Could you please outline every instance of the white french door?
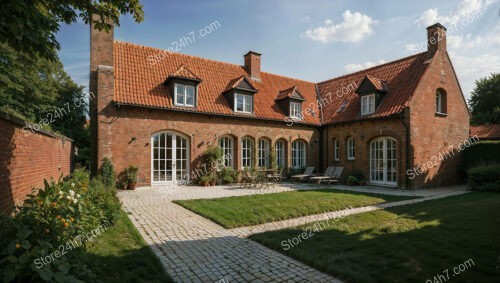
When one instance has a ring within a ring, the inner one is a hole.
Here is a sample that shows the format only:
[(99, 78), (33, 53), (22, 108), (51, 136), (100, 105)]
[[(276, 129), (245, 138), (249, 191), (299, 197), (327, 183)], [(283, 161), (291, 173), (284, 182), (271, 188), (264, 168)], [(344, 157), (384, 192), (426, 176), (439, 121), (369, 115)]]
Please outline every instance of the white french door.
[(162, 133), (157, 133), (152, 136), (152, 167), (152, 177), (151, 175), (152, 184), (171, 184), (189, 178), (189, 144), (187, 138), (177, 133), (171, 132), (160, 132)]
[(371, 142), (370, 147), (370, 182), (376, 184), (395, 186), (397, 185), (397, 144), (396, 140), (388, 137), (382, 137), (378, 138)]

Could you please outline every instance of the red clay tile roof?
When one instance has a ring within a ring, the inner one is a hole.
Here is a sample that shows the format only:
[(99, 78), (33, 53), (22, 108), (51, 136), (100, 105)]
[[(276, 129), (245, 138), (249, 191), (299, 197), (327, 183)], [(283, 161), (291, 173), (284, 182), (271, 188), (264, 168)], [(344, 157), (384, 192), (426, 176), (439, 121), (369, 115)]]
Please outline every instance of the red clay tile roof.
[(489, 124), (491, 125), (486, 125), (470, 126), (471, 137), (472, 136), (476, 136), (480, 139), (484, 139), (488, 140), (488, 139), (492, 140), (496, 140), (500, 139), (500, 124)]
[[(248, 117), (248, 115), (242, 115), (234, 113), (224, 95), (222, 94), (232, 80), (248, 75), (243, 66), (215, 61), (177, 53), (170, 53), (159, 49), (120, 42), (114, 42), (114, 49), (115, 91), (113, 99), (116, 103), (159, 108), (215, 114)], [(267, 73), (261, 71), (261, 81), (252, 81), (253, 86), (259, 91), (254, 96), (254, 118), (285, 121), (285, 116), (280, 107), (276, 104), (275, 99), (279, 91), (295, 86), (299, 89), (305, 100), (304, 105), (315, 103), (317, 98), (314, 83)], [(174, 106), (171, 97), (170, 90), (165, 86), (164, 81), (178, 70), (182, 65), (202, 81), (198, 85), (198, 104), (197, 109), (189, 109)], [(305, 115), (303, 123), (320, 125), (320, 118), (310, 115)], [(147, 59), (156, 56), (164, 59), (156, 61)]]
[(188, 69), (185, 65), (181, 65), (175, 72), (169, 75), (169, 77), (174, 78), (178, 78), (187, 79), (191, 80), (200, 81), (200, 79)]
[(304, 99), (300, 92), (298, 90), (296, 86), (293, 86), (293, 87), (283, 90), (279, 92), (276, 98), (276, 101), (281, 100), (287, 98), (297, 98), (292, 96), (294, 95), (292, 94), (297, 93), (300, 98), (303, 99)]
[[(424, 64), (428, 55), (424, 52), (381, 65), (370, 68), (319, 83), (318, 86), (319, 95), (323, 105), (322, 111), (324, 124), (330, 124), (374, 118), (381, 118), (399, 114), (405, 107), (411, 98), (415, 89), (426, 69), (429, 64)], [(372, 82), (382, 88), (387, 87), (389, 91), (385, 94), (382, 100), (373, 114), (361, 116), (360, 111), (361, 104), (359, 95), (354, 93), (366, 76), (374, 78)], [(338, 111), (343, 102), (348, 100), (348, 103), (343, 111)]]

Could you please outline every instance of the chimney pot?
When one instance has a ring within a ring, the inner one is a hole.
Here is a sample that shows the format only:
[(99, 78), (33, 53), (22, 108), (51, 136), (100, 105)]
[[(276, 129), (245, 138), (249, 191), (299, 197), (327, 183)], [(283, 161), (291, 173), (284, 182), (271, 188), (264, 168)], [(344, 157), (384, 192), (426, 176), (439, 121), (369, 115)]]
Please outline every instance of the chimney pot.
[(245, 68), (247, 72), (253, 80), (260, 80), (260, 72), (261, 64), (260, 60), (261, 54), (253, 51), (249, 51), (248, 53), (244, 55), (244, 58)]

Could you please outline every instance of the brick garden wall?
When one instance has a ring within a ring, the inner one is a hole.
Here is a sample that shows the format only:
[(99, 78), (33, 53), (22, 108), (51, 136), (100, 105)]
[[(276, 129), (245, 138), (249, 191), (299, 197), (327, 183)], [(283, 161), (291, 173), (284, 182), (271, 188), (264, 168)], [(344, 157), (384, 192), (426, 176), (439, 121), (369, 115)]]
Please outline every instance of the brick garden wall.
[(21, 120), (11, 117), (4, 113), (0, 112), (0, 210), (5, 211), (9, 211), (15, 203), (22, 201), (27, 194), (31, 193), (32, 188), (39, 188), (43, 186), (43, 180), (52, 177), (57, 180), (61, 174), (66, 175), (70, 174), (72, 154), (72, 141), (49, 132), (41, 131), (40, 132), (22, 131), (25, 123)]

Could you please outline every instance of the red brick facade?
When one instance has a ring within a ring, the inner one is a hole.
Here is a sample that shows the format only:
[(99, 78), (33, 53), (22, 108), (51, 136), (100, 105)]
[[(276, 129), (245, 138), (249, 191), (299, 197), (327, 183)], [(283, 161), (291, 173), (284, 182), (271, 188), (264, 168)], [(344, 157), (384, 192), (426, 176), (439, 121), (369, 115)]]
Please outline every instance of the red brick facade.
[[(375, 144), (395, 147), (388, 155), (392, 156), (392, 172), (397, 175), (391, 185), (402, 187), (422, 187), (455, 183), (457, 162), (460, 157), (458, 153), (420, 174), (412, 175), (410, 171), (425, 163), (450, 145), (456, 145), (468, 138), (469, 114), (451, 63), (446, 52), (445, 39), (429, 47), (429, 51), (339, 78), (317, 84), (277, 76), (260, 71), (260, 54), (249, 52), (245, 57), (245, 66), (237, 66), (184, 55), (166, 54), (164, 61), (155, 66), (144, 65), (148, 53), (156, 49), (121, 43), (113, 43), (113, 35), (91, 30), (91, 76), (90, 89), (97, 97), (91, 101), (91, 124), (94, 141), (94, 171), (105, 156), (110, 157), (119, 172), (131, 164), (139, 167), (139, 185), (152, 185), (152, 135), (164, 131), (177, 133), (187, 140), (190, 172), (194, 171), (201, 163), (201, 156), (208, 146), (217, 144), (219, 137), (226, 135), (233, 140), (234, 169), (241, 169), (242, 138), (249, 137), (254, 140), (254, 146), (262, 138), (270, 141), (273, 148), (278, 139), (285, 142), (287, 167), (291, 167), (291, 144), (299, 139), (306, 142), (307, 165), (322, 170), (327, 166), (345, 166), (344, 177), (352, 170), (361, 170), (370, 184), (371, 165), (387, 162), (371, 163)], [(199, 93), (194, 110), (173, 105), (172, 88), (166, 87), (168, 79), (183, 67), (202, 82), (197, 87)], [(232, 115), (231, 101), (227, 102), (223, 89), (243, 75), (256, 87), (253, 115)], [(304, 97), (302, 113), (306, 115), (303, 121), (289, 123), (282, 106), (274, 100), (280, 92), (290, 88), (297, 89)], [(360, 115), (360, 95), (356, 89), (367, 79), (377, 86), (377, 107), (372, 115)], [(446, 109), (446, 114), (436, 114), (436, 93), (438, 89), (446, 95), (442, 102)], [(347, 160), (347, 138), (352, 138), (355, 145), (355, 159)], [(435, 24), (427, 30), (430, 36), (438, 31), (445, 35), (445, 28)], [(334, 160), (333, 142), (336, 138), (339, 146), (339, 160)], [(314, 113), (304, 109), (320, 100), (323, 107), (313, 107)], [(254, 166), (258, 157), (254, 151)]]
[(27, 129), (23, 130), (24, 122), (18, 119), (10, 117), (6, 114), (0, 112), (0, 210), (7, 211), (13, 207), (13, 205), (23, 200), (27, 194), (31, 193), (32, 189), (43, 187), (43, 180), (53, 178), (57, 180), (61, 175), (65, 176), (69, 174), (70, 170), (72, 154), (72, 141), (47, 132), (33, 132)]

